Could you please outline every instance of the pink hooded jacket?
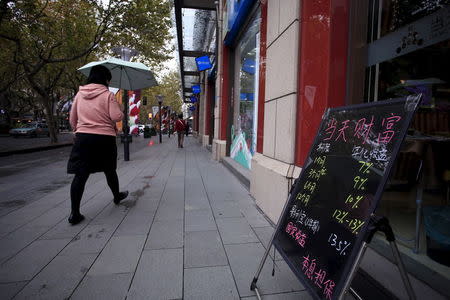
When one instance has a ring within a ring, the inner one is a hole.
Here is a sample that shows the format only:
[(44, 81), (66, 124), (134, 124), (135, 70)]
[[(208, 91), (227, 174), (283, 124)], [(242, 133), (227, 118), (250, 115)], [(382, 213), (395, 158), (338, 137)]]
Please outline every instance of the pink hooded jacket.
[(110, 92), (106, 86), (99, 84), (88, 84), (79, 88), (79, 91), (76, 95), (70, 113), (70, 123), (74, 132), (77, 133), (87, 133), (105, 135), (116, 136), (117, 130), (115, 122), (121, 121), (123, 117), (123, 114), (118, 103), (115, 99), (113, 93)]

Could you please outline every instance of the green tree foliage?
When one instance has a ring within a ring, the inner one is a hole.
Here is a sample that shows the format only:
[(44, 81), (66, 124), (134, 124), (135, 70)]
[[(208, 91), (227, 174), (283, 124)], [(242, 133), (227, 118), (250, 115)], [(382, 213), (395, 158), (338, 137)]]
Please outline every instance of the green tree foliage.
[(157, 95), (161, 95), (164, 96), (162, 106), (170, 106), (172, 112), (180, 113), (181, 111), (182, 100), (180, 94), (181, 89), (181, 85), (178, 72), (174, 71), (162, 77), (160, 81), (158, 86), (142, 90), (142, 97), (147, 97), (147, 105), (145, 106), (141, 105), (140, 109), (140, 113), (139, 120), (144, 123), (148, 120), (148, 114), (152, 112), (152, 106), (158, 106), (158, 102), (156, 98)]
[(10, 97), (22, 91), (30, 91), (44, 109), (52, 140), (56, 142), (55, 113), (55, 103), (73, 96), (81, 82), (86, 80), (75, 70), (89, 61), (96, 60), (112, 55), (111, 48), (115, 46), (126, 46), (140, 50), (140, 58), (150, 64), (156, 66), (167, 59), (170, 50), (168, 46), (170, 22), (170, 5), (168, 1), (146, 0), (132, 0), (126, 1), (112, 0), (108, 1), (96, 0), (18, 0), (14, 1), (0, 1), (0, 75), (2, 79), (0, 86), (2, 97)]

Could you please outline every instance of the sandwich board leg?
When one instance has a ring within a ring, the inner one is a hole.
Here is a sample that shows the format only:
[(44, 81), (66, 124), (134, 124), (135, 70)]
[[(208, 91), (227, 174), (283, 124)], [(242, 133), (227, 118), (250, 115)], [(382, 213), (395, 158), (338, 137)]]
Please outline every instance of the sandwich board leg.
[(361, 260), (366, 250), (368, 245), (371, 241), (374, 235), (378, 230), (384, 233), (387, 241), (389, 242), (395, 260), (399, 269), (400, 274), (406, 291), (410, 300), (416, 300), (415, 294), (411, 285), (410, 281), (399, 252), (397, 245), (395, 241), (395, 237), (392, 229), (387, 218), (383, 217), (372, 216), (370, 222), (371, 222), (366, 239), (362, 246), (360, 251), (357, 256), (355, 260), (355, 264), (351, 270), (347, 280), (345, 284), (344, 292), (340, 295), (339, 299), (342, 299), (346, 291), (348, 290), (354, 295), (356, 294), (358, 299), (362, 298), (349, 286), (357, 270)]
[(274, 238), (278, 228), (278, 225), (277, 225), (273, 233), (269, 243), (264, 254), (256, 272), (252, 281), (250, 288), (253, 291), (255, 291), (258, 299), (261, 300), (260, 294), (256, 284), (265, 262), (269, 254), (273, 241)]
[(281, 214), (277, 224), (271, 237), (264, 254), (252, 281), (250, 286), (250, 290), (255, 291), (257, 296), (258, 300), (261, 300), (260, 294), (256, 284), (263, 267), (268, 256), (276, 234), (280, 225), (281, 220), (281, 216), (283, 216), (284, 212), (286, 209), (292, 192), (296, 184), (297, 184), (298, 178), (297, 178), (292, 185), (288, 194), (288, 196), (286, 200)]

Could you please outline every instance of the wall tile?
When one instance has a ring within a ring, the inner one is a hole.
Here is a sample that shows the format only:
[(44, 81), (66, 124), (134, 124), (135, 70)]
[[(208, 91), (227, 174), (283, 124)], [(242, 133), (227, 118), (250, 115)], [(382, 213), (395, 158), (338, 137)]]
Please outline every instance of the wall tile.
[(300, 1), (298, 0), (281, 0), (279, 6), (279, 11), (280, 11), (279, 15), (283, 17), (279, 17), (279, 31), (280, 33), (284, 31), (293, 21), (299, 18), (299, 5)]
[(288, 28), (267, 50), (266, 84), (266, 99), (273, 99), (297, 91), (298, 55), (298, 36), (299, 22), (297, 21)]
[(263, 148), (263, 152), (265, 156), (274, 157), (275, 153), (275, 142), (276, 108), (276, 101), (270, 102), (265, 102), (264, 121), (264, 131)]
[(297, 94), (292, 94), (285, 97), (275, 100), (277, 103), (276, 115), (275, 144), (275, 158), (289, 164), (293, 163), (294, 159), (295, 132), (296, 102), (297, 98)]
[(269, 45), (276, 39), (279, 34), (279, 26), (280, 0), (269, 0), (268, 2), (267, 15), (268, 22), (267, 27), (267, 44)]

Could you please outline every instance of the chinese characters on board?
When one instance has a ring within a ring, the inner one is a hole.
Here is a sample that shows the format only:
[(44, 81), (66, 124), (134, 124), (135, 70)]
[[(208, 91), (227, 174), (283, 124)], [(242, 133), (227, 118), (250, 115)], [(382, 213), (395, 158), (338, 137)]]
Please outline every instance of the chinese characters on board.
[(362, 140), (362, 144), (364, 144), (375, 137), (378, 144), (389, 144), (394, 136), (395, 132), (394, 127), (402, 118), (392, 113), (387, 117), (382, 119), (381, 122), (382, 131), (377, 135), (371, 131), (374, 124), (374, 115), (367, 119), (362, 118), (354, 122), (354, 126), (349, 126), (350, 120), (341, 121), (338, 125), (338, 121), (334, 118), (329, 121), (325, 130), (325, 137), (322, 141), (338, 141), (347, 142), (347, 137), (352, 136)]
[(314, 258), (312, 258), (308, 255), (303, 257), (302, 270), (308, 279), (316, 285), (322, 292), (326, 299), (332, 299), (333, 290), (336, 284), (333, 280), (327, 278), (327, 271), (317, 267), (318, 261)]
[(308, 172), (307, 176), (307, 180), (303, 187), (302, 192), (298, 193), (296, 199), (301, 202), (305, 206), (307, 206), (319, 183), (321, 177), (326, 175), (327, 171), (325, 165), (326, 160), (326, 156), (319, 156), (314, 159), (313, 166)]

